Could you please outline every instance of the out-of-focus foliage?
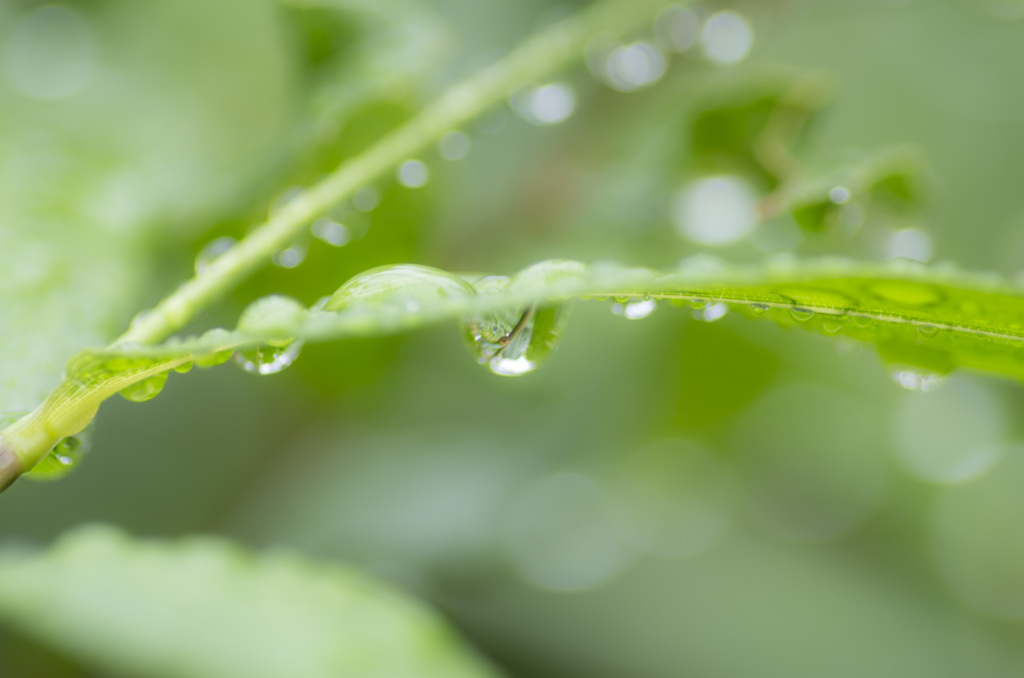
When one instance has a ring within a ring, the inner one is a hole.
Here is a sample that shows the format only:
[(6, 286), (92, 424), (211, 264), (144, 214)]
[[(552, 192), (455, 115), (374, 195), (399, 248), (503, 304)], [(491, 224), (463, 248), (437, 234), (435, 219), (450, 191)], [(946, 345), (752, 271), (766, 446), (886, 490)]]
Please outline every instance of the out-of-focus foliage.
[(442, 624), (421, 608), (363, 578), (338, 568), (316, 565), (295, 556), (254, 556), (220, 541), (199, 539), (173, 544), (136, 542), (110, 529), (85, 528), (61, 540), (48, 553), (0, 555), (0, 614), (31, 634), (91, 663), (134, 675), (199, 678), (233, 675), (314, 678), (342, 675), (477, 678), (493, 675), (485, 665), (466, 654)]
[[(430, 600), (509, 675), (546, 678), (701, 675), (814, 677), (1019, 676), (1024, 657), (1021, 431), (1019, 385), (953, 370), (935, 391), (907, 391), (892, 383), (876, 352), (854, 343), (738, 318), (737, 306), (637, 307), (611, 300), (573, 304), (557, 350), (532, 374), (505, 380), (479, 368), (452, 327), (421, 328), (400, 336), (307, 345), (291, 369), (270, 378), (224, 367), (171, 376), (160, 397), (145, 405), (114, 398), (100, 411), (89, 459), (59, 484), (18, 483), (0, 497), (0, 545), (30, 553), (87, 520), (107, 522), (131, 533), (171, 537), (200, 532), (349, 564)], [(677, 7), (642, 34), (600, 37), (581, 66), (519, 94), (419, 158), (428, 174), (378, 180), (189, 328), (232, 327), (247, 303), (267, 294), (288, 294), (308, 307), (358, 272), (407, 261), (459, 272), (515, 271), (545, 259), (607, 260), (672, 272), (686, 256), (709, 249), (739, 265), (777, 256), (844, 255), (874, 266), (884, 259), (954, 260), (965, 269), (1016, 276), (1024, 250), (1019, 160), (1024, 151), (1024, 90), (1014, 86), (1024, 59), (1024, 24), (1012, 0), (790, 0)], [(241, 237), (299, 187), (368, 146), (444, 90), (568, 10), (547, 0), (311, 3), (262, 0), (23, 2), (0, 6), (0, 350), (5, 413), (38, 405), (74, 351), (111, 341), (139, 311), (189, 277), (209, 241)], [(0, 634), (0, 672), (16, 676), (131, 675), (147, 668), (124, 663), (141, 649), (90, 623), (62, 625), (60, 641), (25, 630), (68, 621), (33, 604)], [(89, 613), (115, 609), (101, 588), (21, 568), (22, 587)], [(1017, 322), (957, 292), (956, 321), (978, 329)], [(914, 355), (955, 340), (903, 322)], [(812, 318), (794, 317), (787, 301), (777, 319), (828, 333), (825, 300)], [(221, 624), (204, 639), (233, 661), (231, 629)], [(168, 638), (199, 628), (193, 616), (167, 614)], [(128, 544), (123, 561), (177, 547)], [(112, 564), (100, 574), (112, 585), (127, 585)], [(882, 359), (905, 365), (907, 353), (882, 351)], [(902, 370), (903, 386), (932, 386)], [(723, 122), (695, 136), (694, 122)], [(999, 361), (1013, 369), (1020, 360), (1009, 350)], [(167, 581), (185, 571), (167, 564)]]

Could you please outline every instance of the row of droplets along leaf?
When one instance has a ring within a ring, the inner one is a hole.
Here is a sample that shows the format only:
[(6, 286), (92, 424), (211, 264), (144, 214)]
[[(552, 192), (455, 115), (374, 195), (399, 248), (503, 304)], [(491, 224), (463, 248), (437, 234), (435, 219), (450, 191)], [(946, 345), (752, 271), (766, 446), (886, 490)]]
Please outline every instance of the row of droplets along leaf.
[[(193, 366), (210, 367), (231, 359), (249, 373), (264, 375), (280, 373), (297, 359), (304, 341), (390, 333), (449, 318), (459, 319), (461, 332), (478, 363), (499, 375), (516, 376), (535, 370), (551, 355), (566, 327), (566, 302), (575, 297), (610, 301), (613, 312), (631, 320), (649, 317), (660, 300), (691, 308), (696, 320), (715, 322), (734, 309), (752, 318), (768, 318), (785, 327), (798, 327), (875, 345), (895, 382), (908, 389), (931, 390), (954, 368), (963, 366), (1024, 378), (1024, 295), (992, 276), (971, 276), (950, 268), (911, 266), (905, 264), (865, 265), (835, 258), (802, 263), (784, 259), (759, 268), (729, 267), (705, 256), (684, 262), (678, 270), (664, 273), (603, 263), (588, 266), (575, 261), (555, 260), (538, 263), (512, 276), (458, 276), (438, 269), (410, 264), (380, 267), (356, 276), (309, 309), (292, 298), (275, 295), (256, 300), (243, 313), (234, 333), (219, 328), (192, 339), (176, 339), (156, 347), (124, 344), (79, 355), (68, 364), (69, 378), (82, 385), (127, 380), (120, 392), (126, 399), (140, 403), (159, 395), (171, 370), (186, 372)], [(67, 470), (88, 446), (76, 433), (59, 442), (43, 468)]]

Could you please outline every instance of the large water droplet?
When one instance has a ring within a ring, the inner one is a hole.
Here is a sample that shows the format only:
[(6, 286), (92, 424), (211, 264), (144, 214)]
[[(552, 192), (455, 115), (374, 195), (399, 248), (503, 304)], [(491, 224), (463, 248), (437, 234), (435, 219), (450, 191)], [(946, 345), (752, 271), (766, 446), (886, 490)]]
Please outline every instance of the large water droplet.
[(762, 317), (768, 314), (770, 307), (764, 304), (754, 303), (748, 304), (748, 310), (752, 315)]
[(342, 311), (354, 308), (367, 308), (377, 310), (389, 310), (406, 313), (435, 307), (448, 301), (474, 296), (477, 291), (469, 283), (445, 271), (420, 265), (402, 264), (375, 268), (358, 275), (348, 281), (337, 290), (323, 306), (323, 311)]
[(908, 390), (925, 392), (934, 391), (944, 383), (944, 375), (917, 367), (902, 365), (894, 365), (889, 367), (889, 374), (894, 383)]
[(199, 252), (196, 257), (194, 267), (196, 274), (201, 274), (218, 258), (236, 244), (236, 238), (225, 236), (213, 240), (206, 244)]
[(76, 468), (91, 449), (91, 435), (92, 425), (78, 433), (61, 439), (47, 455), (29, 471), (23, 475), (34, 480), (49, 481), (58, 480), (66, 476)]
[[(233, 350), (220, 350), (196, 357), (195, 362), (196, 366), (203, 368), (211, 367), (222, 364), (232, 358)], [(221, 328), (215, 328), (204, 333), (201, 338), (203, 342), (213, 345), (226, 344), (230, 339), (230, 333)]]
[(652, 314), (657, 308), (657, 302), (649, 298), (631, 300), (626, 303), (615, 303), (612, 307), (612, 312), (616, 314), (632, 320), (645, 318)]
[(243, 370), (252, 374), (264, 375), (277, 374), (291, 365), (301, 352), (302, 341), (296, 339), (285, 346), (263, 345), (236, 350), (234, 354), (235, 361)]
[[(531, 305), (525, 308), (470, 317), (463, 321), (462, 326), (470, 346), (480, 363), (498, 375), (517, 376), (532, 371), (541, 365), (556, 347), (565, 328), (566, 314), (563, 305)], [(585, 276), (586, 268), (578, 262), (554, 260), (540, 263), (523, 270), (511, 279), (493, 276), (477, 281), (476, 288), (480, 294), (492, 294), (504, 291), (523, 293), (538, 292)]]
[(120, 391), (120, 395), (125, 399), (131, 402), (144, 402), (155, 398), (163, 389), (169, 376), (169, 372), (165, 371), (142, 380), (128, 386)]

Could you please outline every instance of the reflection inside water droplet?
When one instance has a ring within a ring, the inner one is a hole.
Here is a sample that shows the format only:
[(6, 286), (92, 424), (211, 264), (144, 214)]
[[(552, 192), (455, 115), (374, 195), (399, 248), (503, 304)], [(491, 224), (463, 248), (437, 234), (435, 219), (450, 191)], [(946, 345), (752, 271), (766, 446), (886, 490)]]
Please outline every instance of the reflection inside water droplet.
[(938, 389), (944, 382), (944, 376), (938, 373), (911, 366), (896, 365), (889, 368), (889, 374), (894, 383), (908, 390), (924, 392), (929, 392)]
[(750, 313), (756, 316), (762, 316), (766, 315), (770, 311), (770, 307), (764, 304), (752, 303), (748, 305), (748, 309)]
[(617, 315), (620, 315), (628, 319), (640, 319), (645, 318), (652, 314), (657, 308), (657, 302), (649, 298), (633, 300), (626, 303), (616, 303), (612, 305), (612, 312)]
[(703, 308), (694, 309), (693, 313), (693, 317), (698, 320), (705, 322), (714, 322), (724, 317), (729, 311), (728, 305), (722, 302), (707, 303)]
[(805, 323), (812, 319), (815, 315), (815, 311), (810, 309), (799, 307), (790, 308), (790, 314), (793, 319), (801, 323)]
[(234, 360), (239, 367), (248, 373), (262, 375), (269, 375), (279, 373), (291, 365), (302, 351), (302, 341), (296, 339), (285, 346), (262, 345), (238, 350), (234, 352)]

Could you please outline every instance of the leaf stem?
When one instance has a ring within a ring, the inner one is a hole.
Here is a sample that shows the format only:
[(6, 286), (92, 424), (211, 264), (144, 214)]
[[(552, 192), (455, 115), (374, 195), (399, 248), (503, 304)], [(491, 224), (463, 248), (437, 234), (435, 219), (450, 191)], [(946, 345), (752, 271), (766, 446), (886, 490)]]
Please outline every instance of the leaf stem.
[(166, 338), (187, 324), (198, 312), (236, 285), (293, 240), (309, 222), (438, 139), (447, 132), (477, 117), (512, 94), (559, 70), (581, 54), (590, 38), (603, 31), (626, 32), (649, 22), (655, 10), (668, 4), (670, 0), (608, 0), (594, 5), (565, 21), (545, 29), (528, 39), (503, 59), (452, 88), (435, 103), (372, 146), (364, 153), (342, 164), (332, 173), (290, 201), (247, 237), (215, 260), (210, 266), (162, 301), (120, 338), (119, 342), (154, 343)]

